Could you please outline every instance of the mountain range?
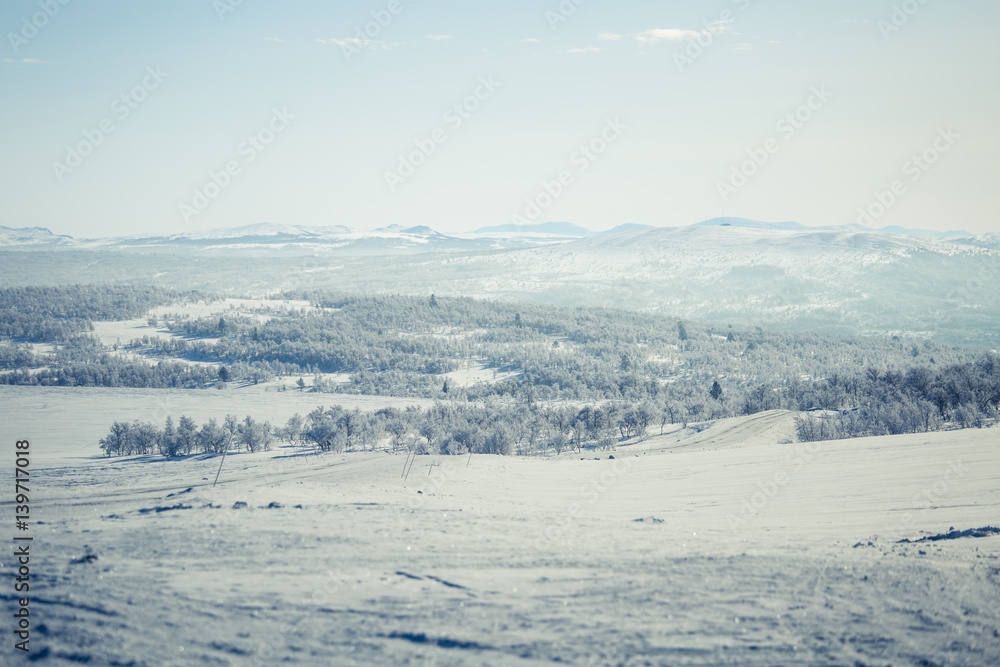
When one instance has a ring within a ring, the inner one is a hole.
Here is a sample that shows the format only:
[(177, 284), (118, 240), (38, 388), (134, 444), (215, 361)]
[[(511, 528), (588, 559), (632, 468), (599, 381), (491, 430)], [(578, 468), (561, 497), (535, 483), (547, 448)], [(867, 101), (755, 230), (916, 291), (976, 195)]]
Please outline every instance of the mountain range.
[[(145, 234), (89, 239), (54, 233), (43, 227), (15, 228), (0, 226), (0, 247), (34, 249), (112, 249), (157, 251), (170, 250), (239, 251), (260, 251), (281, 252), (322, 249), (347, 254), (409, 254), (440, 251), (461, 252), (514, 249), (589, 238), (614, 236), (619, 234), (676, 228), (664, 228), (628, 223), (603, 232), (596, 232), (568, 222), (547, 222), (529, 226), (509, 224), (483, 227), (470, 232), (445, 234), (424, 226), (407, 227), (392, 225), (369, 231), (354, 230), (345, 226), (312, 226), (260, 223), (243, 226), (163, 235)], [(894, 227), (870, 229), (855, 225), (836, 227), (809, 227), (797, 222), (770, 223), (742, 218), (718, 218), (697, 223), (693, 227), (727, 227), (779, 231), (820, 232), (869, 232), (920, 238), (955, 239), (973, 236), (965, 232), (955, 231), (942, 232)]]
[(34, 252), (0, 252), (0, 285), (106, 282), (155, 283), (180, 288), (251, 293), (280, 290), (333, 289), (353, 292), (481, 296), (509, 300), (656, 311), (717, 325), (758, 326), (767, 330), (899, 336), (901, 340), (933, 339), (999, 349), (1000, 341), (1000, 234), (978, 235), (907, 230), (873, 230), (861, 227), (812, 228), (796, 223), (768, 223), (727, 217), (684, 227), (627, 227), (601, 234), (562, 222), (526, 228), (484, 228), (465, 234), (446, 235), (425, 227), (392, 226), (372, 231), (265, 224), (203, 232), (78, 240), (40, 228), (0, 229), (0, 246)]

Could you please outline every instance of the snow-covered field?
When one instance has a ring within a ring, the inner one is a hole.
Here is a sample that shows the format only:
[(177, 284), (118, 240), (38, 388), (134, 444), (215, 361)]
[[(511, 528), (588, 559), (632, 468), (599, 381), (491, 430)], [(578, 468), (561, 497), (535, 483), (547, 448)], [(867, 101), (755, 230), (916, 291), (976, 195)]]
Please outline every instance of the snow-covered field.
[[(376, 453), (314, 455), (293, 448), (227, 457), (219, 486), (211, 487), (220, 459), (203, 455), (184, 460), (95, 458), (66, 432), (66, 420), (46, 417), (4, 397), (4, 478), (13, 480), (13, 441), (29, 430), (32, 440), (31, 649), (52, 664), (129, 665), (395, 665), (688, 664), (779, 665), (990, 665), (1000, 660), (1000, 535), (899, 544), (895, 541), (1000, 524), (1000, 452), (997, 428), (811, 444), (787, 443), (793, 413), (773, 412), (670, 432), (615, 452), (568, 454), (555, 458), (418, 456), (404, 481), (405, 456)], [(14, 566), (10, 555), (3, 557), (3, 597), (12, 608)], [(0, 663), (12, 664), (15, 652), (10, 635), (0, 645)]]
[(411, 405), (426, 407), (433, 403), (429, 399), (317, 393), (296, 391), (292, 382), (287, 391), (277, 391), (275, 384), (240, 386), (232, 383), (223, 390), (149, 389), (74, 387), (0, 386), (0, 434), (7, 438), (28, 439), (34, 443), (34, 460), (46, 464), (90, 457), (100, 453), (97, 442), (106, 435), (113, 421), (150, 421), (161, 427), (169, 415), (176, 421), (182, 415), (191, 417), (199, 426), (212, 418), (221, 422), (230, 413), (241, 419), (248, 415), (259, 421), (269, 421), (275, 427), (283, 426), (296, 412), (304, 417), (315, 408), (337, 405), (371, 411), (386, 407), (406, 408)]

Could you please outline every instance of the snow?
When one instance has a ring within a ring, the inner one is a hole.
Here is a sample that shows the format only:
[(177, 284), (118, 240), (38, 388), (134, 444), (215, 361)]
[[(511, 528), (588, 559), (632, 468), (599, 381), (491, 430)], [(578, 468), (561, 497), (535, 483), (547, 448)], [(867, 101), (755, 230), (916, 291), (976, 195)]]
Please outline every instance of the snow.
[[(176, 421), (182, 414), (191, 417), (200, 425), (214, 418), (221, 423), (228, 413), (241, 419), (248, 415), (259, 421), (270, 421), (274, 427), (284, 426), (288, 419), (297, 413), (304, 417), (315, 408), (340, 405), (348, 409), (376, 410), (385, 407), (405, 408), (410, 405), (429, 406), (433, 402), (428, 399), (318, 393), (296, 390), (294, 380), (285, 379), (288, 391), (277, 391), (275, 384), (241, 386), (231, 382), (224, 390), (138, 389), (87, 387), (56, 387), (0, 386), (0, 404), (3, 408), (2, 434), (29, 439), (37, 444), (35, 455), (36, 461), (51, 462), (76, 460), (99, 454), (98, 443), (114, 421), (149, 421), (161, 426), (169, 415)], [(312, 376), (305, 379), (311, 385)]]
[[(2, 391), (4, 442), (30, 435), (33, 453), (32, 650), (62, 661), (142, 665), (363, 664), (522, 665), (561, 664), (781, 665), (996, 664), (1000, 657), (1000, 535), (897, 545), (896, 540), (996, 524), (1000, 505), (1000, 452), (997, 428), (808, 444), (787, 442), (794, 413), (777, 411), (669, 432), (615, 452), (575, 452), (548, 458), (418, 456), (404, 481), (404, 455), (377, 453), (306, 455), (296, 448), (227, 457), (219, 486), (211, 487), (220, 458), (200, 455), (184, 460), (96, 458), (91, 423), (107, 420), (111, 396), (72, 395)], [(153, 403), (152, 395), (121, 399), (119, 414)], [(12, 641), (0, 643), (0, 661), (12, 664)], [(12, 559), (2, 561), (10, 601)], [(11, 480), (13, 457), (4, 457), (4, 472)]]

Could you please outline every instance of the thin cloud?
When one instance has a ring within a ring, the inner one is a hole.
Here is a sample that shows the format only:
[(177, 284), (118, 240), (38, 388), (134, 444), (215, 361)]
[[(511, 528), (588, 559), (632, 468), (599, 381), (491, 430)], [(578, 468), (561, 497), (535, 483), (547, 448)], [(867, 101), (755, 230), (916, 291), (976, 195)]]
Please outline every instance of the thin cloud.
[(718, 20), (705, 30), (701, 31), (686, 29), (655, 29), (647, 30), (636, 35), (636, 39), (640, 42), (645, 44), (656, 43), (664, 41), (679, 41), (695, 39), (705, 35), (732, 32), (732, 27), (728, 24)]
[(266, 41), (278, 43), (284, 43), (286, 40), (279, 38), (267, 37), (263, 37), (264, 41)]
[(530, 37), (528, 38), (524, 38), (520, 41), (524, 42), (531, 43), (536, 43), (540, 41), (538, 38), (534, 38)]
[(46, 64), (49, 62), (47, 61), (32, 58), (20, 59), (13, 59), (5, 58), (3, 61), (4, 64)]
[(441, 42), (450, 40), (454, 37), (451, 35), (428, 35), (426, 38), (432, 41)]
[(574, 48), (563, 51), (560, 53), (571, 54), (594, 53), (600, 52), (604, 49), (597, 47), (586, 47), (584, 48)]
[(343, 47), (346, 46), (352, 46), (359, 49), (365, 48), (387, 50), (403, 46), (403, 43), (397, 42), (385, 42), (352, 37), (342, 39), (332, 38), (327, 40), (321, 39), (315, 40), (321, 43)]
[(635, 39), (643, 43), (654, 43), (662, 41), (678, 41), (696, 38), (702, 34), (699, 31), (679, 29), (651, 29), (638, 34)]
[(602, 32), (597, 37), (599, 41), (616, 41), (621, 39), (625, 36), (620, 34), (611, 32)]

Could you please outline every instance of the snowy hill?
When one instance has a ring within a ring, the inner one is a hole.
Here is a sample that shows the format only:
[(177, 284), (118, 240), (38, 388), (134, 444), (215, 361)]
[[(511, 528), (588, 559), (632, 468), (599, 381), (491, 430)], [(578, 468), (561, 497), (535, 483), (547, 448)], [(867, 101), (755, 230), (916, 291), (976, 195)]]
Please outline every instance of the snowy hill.
[(500, 237), (523, 236), (548, 237), (581, 238), (594, 236), (595, 232), (568, 222), (546, 222), (533, 225), (525, 225), (509, 224), (494, 226), (482, 227), (470, 233), (471, 236), (489, 236)]
[[(201, 421), (246, 408), (231, 392), (166, 390), (169, 400), (121, 389), (120, 401), (87, 399), (90, 387), (2, 387), (0, 394), (9, 412), (4, 435), (43, 443), (31, 464), (47, 485), (35, 508), (45, 519), (43, 546), (30, 560), (44, 575), (30, 591), (49, 632), (39, 633), (42, 650), (92, 664), (155, 664), (278, 664), (275, 655), (299, 656), (286, 664), (409, 664), (636, 664), (709, 665), (931, 664), (927, 655), (956, 659), (932, 664), (995, 664), (1000, 648), (996, 627), (998, 536), (957, 538), (952, 533), (994, 524), (1000, 504), (996, 428), (811, 443), (787, 442), (794, 413), (772, 412), (680, 428), (615, 451), (550, 457), (418, 456), (413, 475), (401, 480), (405, 452), (316, 453), (289, 444), (268, 452), (231, 454), (215, 487), (219, 459), (209, 455), (170, 458), (132, 457), (109, 462), (96, 454), (96, 441), (120, 415), (147, 415), (164, 403)], [(286, 417), (301, 410), (299, 394), (254, 399), (255, 418)], [(0, 645), (0, 662), (24, 663), (9, 640)], [(326, 395), (331, 401), (355, 403), (360, 397)]]
[(397, 224), (370, 230), (355, 230), (342, 225), (312, 226), (265, 223), (164, 235), (146, 234), (78, 240), (68, 235), (58, 235), (43, 227), (19, 228), (0, 227), (0, 247), (117, 248), (121, 249), (291, 252), (296, 251), (336, 250), (344, 254), (410, 254), (414, 252), (463, 251), (469, 252), (524, 249), (538, 246), (642, 232), (659, 231), (667, 234), (698, 228), (732, 228), (773, 231), (864, 233), (946, 240), (978, 238), (965, 232), (944, 232), (899, 228), (870, 229), (858, 226), (824, 227), (809, 227), (796, 222), (765, 222), (741, 218), (726, 217), (703, 221), (687, 227), (655, 227), (631, 223), (621, 224), (607, 231), (597, 232), (566, 222), (547, 222), (535, 225), (503, 225), (479, 228), (471, 232), (444, 234), (425, 226), (407, 227)]
[(51, 246), (66, 245), (72, 243), (72, 237), (52, 233), (49, 229), (41, 227), (19, 228), (11, 228), (0, 225), (0, 247), (5, 246)]
[(825, 231), (866, 232), (940, 239), (952, 239), (973, 236), (969, 233), (962, 231), (944, 231), (913, 229), (896, 226), (891, 226), (880, 228), (870, 228), (859, 225), (825, 226), (811, 227), (792, 221), (773, 223), (734, 217), (725, 217), (702, 221), (694, 226), (712, 226), (791, 231)]
[[(262, 289), (311, 287), (409, 294), (457, 294), (549, 303), (652, 310), (720, 325), (757, 326), (767, 330), (889, 335), (1000, 348), (1000, 293), (994, 288), (1000, 278), (1000, 234), (941, 238), (916, 233), (894, 234), (882, 230), (805, 228), (795, 223), (760, 223), (729, 218), (686, 227), (639, 229), (574, 238), (560, 237), (528, 239), (502, 236), (473, 238), (442, 234), (426, 227), (391, 226), (371, 231), (352, 231), (345, 228), (261, 225), (186, 234), (76, 241), (41, 230), (2, 230), (7, 248), (60, 251), (57, 258), (29, 262), (9, 254), (2, 258), (8, 284), (50, 284), (55, 280), (74, 282), (128, 279), (132, 281), (152, 280), (178, 287), (192, 286), (230, 289), (234, 283)], [(70, 261), (63, 250), (155, 252), (173, 256), (167, 267), (127, 253), (108, 256), (86, 252)], [(204, 254), (216, 257), (209, 273), (197, 262)], [(246, 257), (254, 257), (254, 273), (245, 272)], [(446, 261), (427, 258), (444, 254)]]
[(692, 226), (620, 233), (525, 250), (467, 258), (461, 274), (465, 293), (516, 294), (544, 301), (557, 295), (561, 303), (651, 309), (709, 322), (785, 330), (934, 336), (948, 330), (947, 340), (1000, 346), (1000, 294), (985, 287), (1000, 278), (1000, 238), (985, 236), (948, 240), (864, 231), (776, 230), (729, 226)]
[(259, 223), (245, 226), (169, 235), (141, 235), (77, 241), (76, 246), (89, 249), (110, 248), (130, 250), (184, 252), (198, 251), (215, 253), (294, 254), (321, 252), (334, 252), (345, 255), (401, 255), (429, 252), (481, 251), (492, 249), (492, 244), (445, 235), (424, 226), (405, 228), (399, 225), (393, 225), (369, 231), (356, 231), (344, 226), (311, 226)]

